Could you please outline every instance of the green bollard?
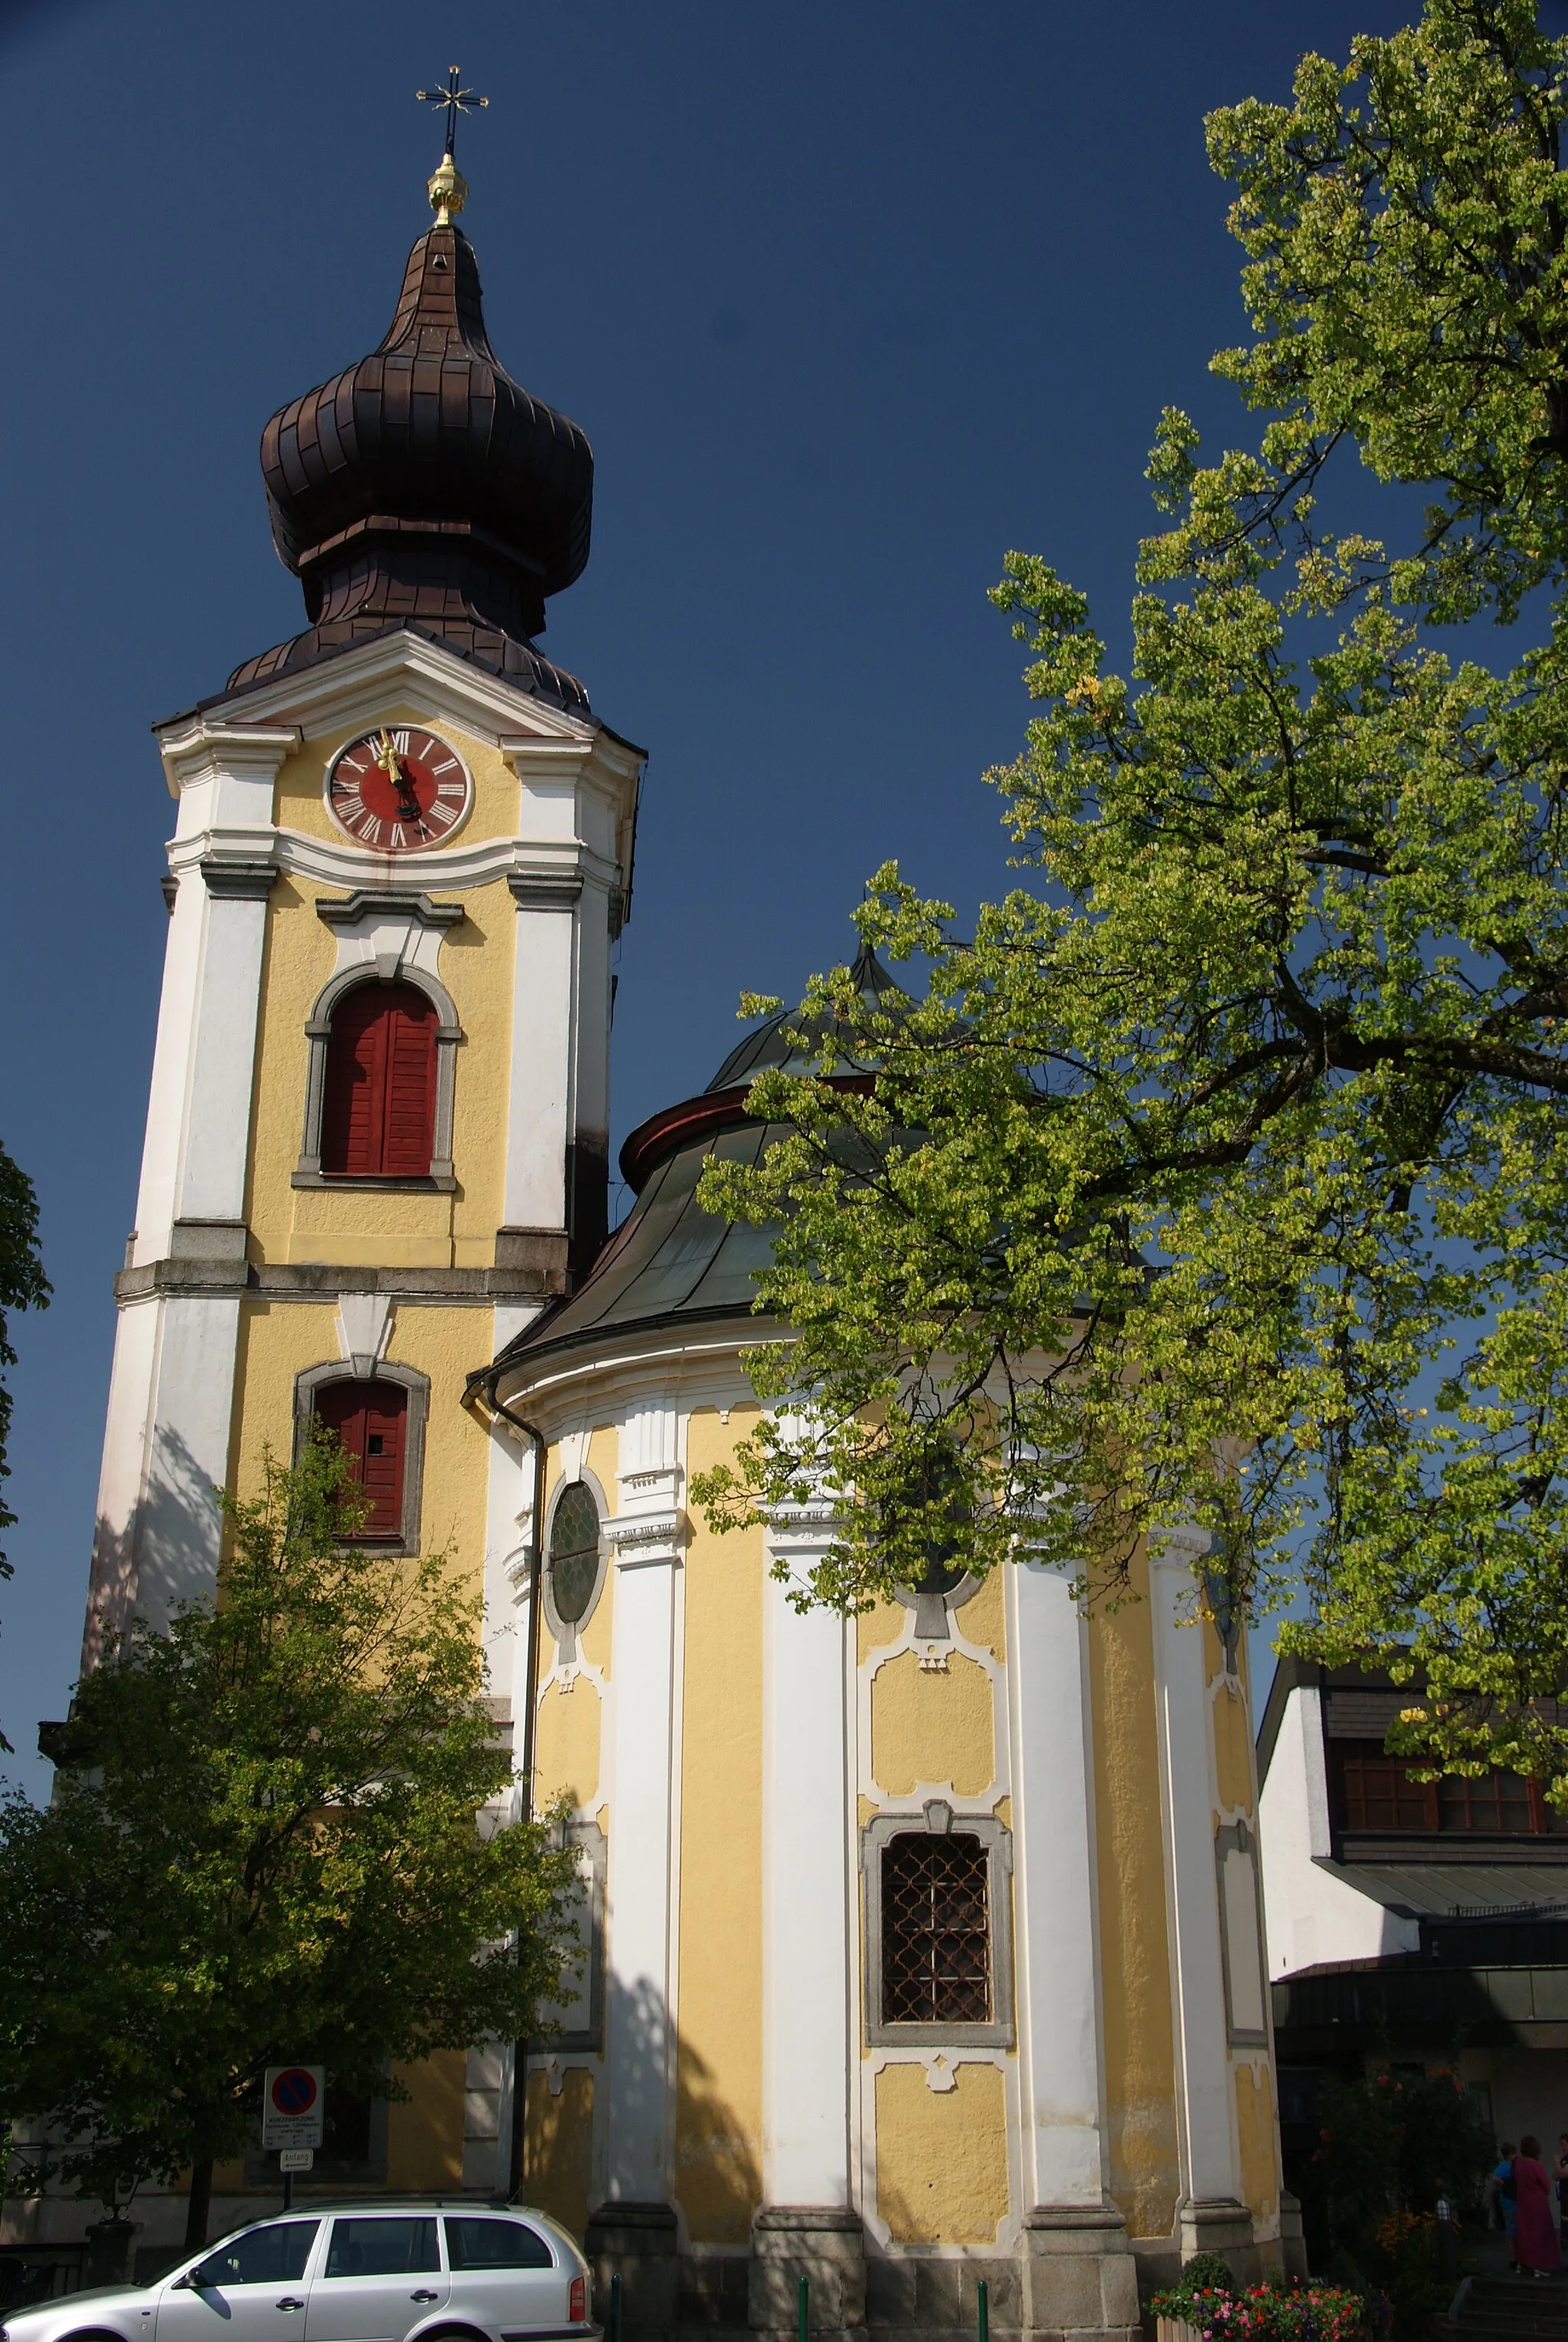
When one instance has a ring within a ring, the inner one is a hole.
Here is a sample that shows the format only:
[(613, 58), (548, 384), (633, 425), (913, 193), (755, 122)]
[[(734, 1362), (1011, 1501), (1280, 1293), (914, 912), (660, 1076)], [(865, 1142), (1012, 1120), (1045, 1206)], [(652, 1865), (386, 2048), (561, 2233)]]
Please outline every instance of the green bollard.
[(619, 2271), (611, 2275), (607, 2342), (621, 2342), (622, 2329), (622, 2300), (623, 2280)]
[(809, 2320), (809, 2278), (804, 2272), (797, 2280), (797, 2333), (798, 2342), (808, 2342)]
[(989, 2342), (989, 2311), (988, 2281), (980, 2279), (977, 2287), (978, 2342)]

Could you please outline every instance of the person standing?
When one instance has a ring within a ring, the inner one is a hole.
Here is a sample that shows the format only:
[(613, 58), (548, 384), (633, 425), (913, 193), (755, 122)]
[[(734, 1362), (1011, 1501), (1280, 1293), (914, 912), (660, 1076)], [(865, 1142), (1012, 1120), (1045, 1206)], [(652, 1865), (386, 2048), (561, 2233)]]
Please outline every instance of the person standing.
[(1513, 2142), (1504, 2141), (1500, 2144), (1498, 2163), (1490, 2176), (1489, 2188), (1498, 2215), (1498, 2221), (1508, 2239), (1510, 2269), (1517, 2269), (1518, 2265), (1515, 2242), (1516, 2203), (1513, 2165), (1516, 2150)]
[(1559, 2270), (1562, 2258), (1553, 2197), (1553, 2181), (1540, 2159), (1540, 2141), (1533, 2135), (1523, 2135), (1512, 2165), (1515, 2194), (1515, 2240), (1519, 2266), (1541, 2277)]
[(1560, 2241), (1568, 2244), (1568, 2132), (1560, 2134), (1558, 2153), (1553, 2173), (1557, 2182), (1559, 2206), (1558, 2209)]

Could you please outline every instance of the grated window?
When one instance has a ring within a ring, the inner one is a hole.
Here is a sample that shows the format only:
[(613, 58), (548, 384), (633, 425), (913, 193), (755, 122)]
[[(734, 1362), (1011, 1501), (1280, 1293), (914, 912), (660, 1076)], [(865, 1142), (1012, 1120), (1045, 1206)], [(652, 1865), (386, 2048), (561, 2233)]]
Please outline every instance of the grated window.
[(599, 1513), (591, 1489), (581, 1479), (569, 1484), (562, 1492), (554, 1511), (551, 1530), (549, 1565), (551, 1594), (556, 1616), (565, 1626), (578, 1625), (585, 1616), (598, 1576), (600, 1529)]
[(882, 1856), (883, 2014), (884, 2022), (984, 2023), (991, 2019), (987, 1852), (978, 1837), (959, 1832), (942, 1837), (927, 1832), (899, 1835), (888, 1843)]

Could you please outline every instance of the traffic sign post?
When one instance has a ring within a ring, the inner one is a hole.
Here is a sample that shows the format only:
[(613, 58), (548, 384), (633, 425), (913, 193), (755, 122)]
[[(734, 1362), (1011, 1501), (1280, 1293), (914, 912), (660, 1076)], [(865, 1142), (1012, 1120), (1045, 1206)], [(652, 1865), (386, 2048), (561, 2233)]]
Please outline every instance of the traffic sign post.
[(266, 2069), (265, 2076), (262, 2135), (262, 2148), (280, 2150), (280, 2169), (285, 2178), (285, 2210), (292, 2207), (294, 2173), (313, 2168), (314, 2151), (323, 2144), (325, 2107), (325, 2069), (317, 2066), (294, 2065)]

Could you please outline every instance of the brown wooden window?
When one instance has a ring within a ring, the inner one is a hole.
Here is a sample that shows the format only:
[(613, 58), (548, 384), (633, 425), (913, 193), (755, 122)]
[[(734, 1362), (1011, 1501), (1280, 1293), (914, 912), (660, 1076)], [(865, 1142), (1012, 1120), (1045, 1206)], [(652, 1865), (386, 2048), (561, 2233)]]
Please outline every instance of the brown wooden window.
[(894, 1837), (883, 1849), (881, 1883), (883, 1975), (882, 2016), (884, 2023), (988, 2023), (991, 2010), (987, 1853), (979, 1838), (955, 1830), (949, 1835), (911, 1832)]
[(431, 1173), (435, 1118), (437, 1011), (432, 1000), (411, 985), (373, 982), (354, 986), (335, 1007), (327, 1048), (321, 1134), (321, 1170), (328, 1176), (426, 1176)]
[(1519, 1836), (1545, 1834), (1563, 1828), (1563, 1823), (1546, 1804), (1536, 1781), (1496, 1768), (1480, 1777), (1446, 1777), (1428, 1783), (1416, 1780), (1410, 1761), (1386, 1753), (1378, 1741), (1333, 1738), (1329, 1742), (1331, 1777), (1339, 1827), (1350, 1831)]
[(345, 1379), (325, 1384), (316, 1393), (315, 1412), (319, 1421), (336, 1432), (351, 1459), (355, 1476), (370, 1498), (370, 1512), (355, 1536), (366, 1539), (397, 1539), (403, 1536), (408, 1395), (405, 1389), (390, 1382)]

